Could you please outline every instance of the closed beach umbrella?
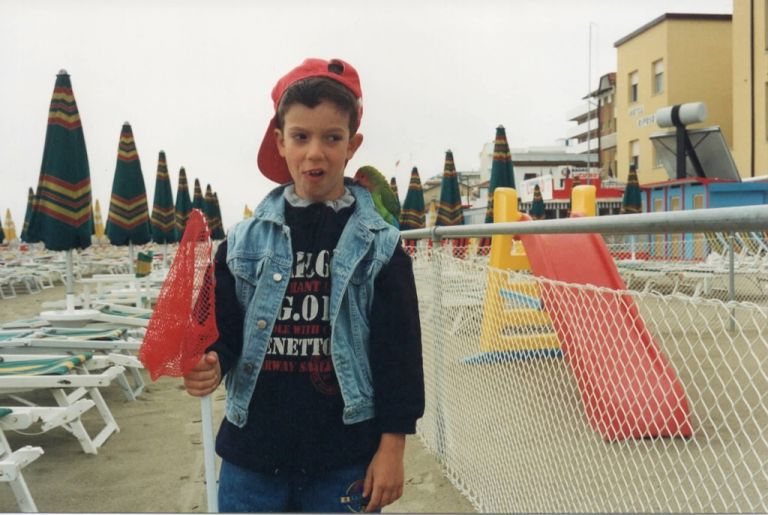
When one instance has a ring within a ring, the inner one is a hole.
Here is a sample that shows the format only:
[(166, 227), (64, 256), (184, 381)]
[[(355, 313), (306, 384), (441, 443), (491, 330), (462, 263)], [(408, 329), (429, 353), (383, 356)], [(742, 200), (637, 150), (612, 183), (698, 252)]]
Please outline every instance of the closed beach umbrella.
[(397, 201), (399, 207), (401, 207), (401, 203), (400, 202), (398, 189), (395, 177), (391, 177), (390, 183), (390, 187), (392, 190), (394, 194)]
[(81, 120), (73, 92), (70, 77), (65, 70), (61, 70), (57, 76), (49, 109), (43, 155), (34, 204), (28, 228), (30, 238), (44, 243), (47, 249), (57, 251), (66, 250), (66, 301), (67, 311), (74, 311), (73, 259), (72, 250), (76, 248), (85, 249), (91, 245), (91, 184), (88, 160)]
[(546, 218), (545, 205), (541, 191), (541, 189), (537, 183), (534, 187), (533, 200), (528, 215), (534, 220), (542, 220)]
[[(513, 167), (511, 159), (511, 155), (504, 126), (500, 125), (496, 129), (496, 133), (494, 143), (494, 148), (491, 172), (488, 194), (488, 200), (486, 212), (485, 223), (493, 223), (493, 196), (494, 192), (497, 187), (505, 187), (514, 188), (515, 184)], [(488, 253), (491, 245), (491, 237), (482, 237), (478, 246), (478, 254), (484, 255)]]
[(631, 166), (629, 171), (628, 180), (624, 192), (621, 210), (619, 211), (622, 214), (642, 213), (642, 208), (641, 191), (637, 174), (635, 167)]
[(192, 209), (198, 209), (205, 214), (204, 203), (204, 199), (199, 180), (195, 178), (194, 185), (194, 191), (192, 205)]
[(246, 204), (244, 208), (243, 214), (243, 218), (244, 220), (250, 218), (253, 214), (252, 210), (249, 208), (247, 204)]
[(0, 243), (3, 243), (5, 239), (5, 235), (4, 230), (2, 227), (2, 225), (0, 225)]
[(175, 208), (172, 195), (172, 190), (164, 151), (160, 151), (159, 153), (151, 218), (151, 232), (152, 240), (156, 243), (174, 243), (178, 241), (178, 237), (175, 225)]
[(117, 159), (105, 232), (110, 241), (114, 245), (122, 246), (135, 244), (140, 245), (150, 242), (150, 226), (146, 190), (139, 158), (130, 124), (126, 121), (122, 127), (119, 144)]
[(417, 167), (413, 166), (411, 173), (409, 185), (405, 199), (402, 206), (399, 223), (401, 230), (405, 230), (420, 229), (425, 227), (425, 207), (423, 191)]
[(93, 214), (94, 235), (96, 239), (100, 242), (104, 241), (105, 233), (105, 229), (100, 203), (98, 199), (96, 199)]
[(213, 227), (215, 216), (215, 210), (213, 194), (210, 184), (207, 184), (206, 191), (205, 195), (203, 199), (203, 206), (202, 211), (205, 216), (206, 222), (209, 228)]
[(186, 223), (192, 208), (192, 202), (190, 197), (188, 184), (186, 174), (184, 167), (180, 168), (175, 207), (175, 226), (179, 241), (183, 235), (186, 225)]
[[(440, 200), (438, 206), (436, 224), (438, 226), (455, 226), (464, 224), (463, 209), (461, 201), (458, 179), (455, 167), (453, 155), (451, 150), (447, 150), (445, 156), (444, 171), (441, 183)], [(458, 238), (453, 240), (453, 254), (457, 257), (464, 257), (467, 244), (467, 238)]]
[(18, 240), (14, 222), (11, 214), (10, 209), (6, 209), (4, 227), (4, 234), (9, 244), (17, 240)]
[(91, 185), (89, 167), (82, 125), (72, 88), (70, 77), (65, 70), (61, 70), (57, 76), (48, 114), (48, 122), (36, 198), (30, 219), (28, 231), (30, 238), (43, 242), (47, 249), (57, 251), (91, 246)]
[(34, 192), (32, 186), (28, 190), (28, 200), (25, 213), (25, 216), (20, 237), (21, 241), (28, 243), (35, 243), (39, 241), (39, 240), (32, 238), (29, 234), (29, 225), (32, 214), (33, 209), (35, 200)]
[[(425, 227), (425, 209), (423, 191), (417, 168), (414, 166), (412, 169), (408, 189), (400, 213), (400, 217), (399, 221), (401, 230), (421, 229)], [(406, 239), (404, 241), (406, 248), (413, 248), (416, 244), (416, 240)]]
[(225, 237), (225, 233), (223, 229), (223, 224), (221, 212), (218, 197), (216, 192), (213, 192), (213, 210), (214, 216), (213, 221), (214, 223), (211, 229), (211, 238), (215, 240), (223, 240)]

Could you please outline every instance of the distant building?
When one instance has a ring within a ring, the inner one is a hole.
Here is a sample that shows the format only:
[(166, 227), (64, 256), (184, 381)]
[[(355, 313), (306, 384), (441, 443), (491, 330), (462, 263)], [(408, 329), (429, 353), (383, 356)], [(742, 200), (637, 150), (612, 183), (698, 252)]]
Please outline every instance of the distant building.
[(733, 108), (733, 158), (742, 177), (762, 176), (768, 174), (768, 95), (768, 27), (766, 23), (767, 9), (766, 3), (752, 0), (733, 0), (732, 43), (733, 77), (732, 104)]
[(616, 90), (615, 103), (617, 131), (616, 154), (617, 177), (626, 181), (630, 163), (635, 163), (641, 184), (666, 180), (668, 176), (656, 154), (648, 136), (660, 130), (655, 119), (655, 112), (662, 107), (692, 102), (705, 102), (709, 116), (704, 124), (691, 124), (690, 128), (719, 125), (728, 145), (733, 146), (733, 121), (732, 98), (733, 86), (732, 16), (725, 14), (689, 14), (665, 13), (616, 42), (617, 54)]

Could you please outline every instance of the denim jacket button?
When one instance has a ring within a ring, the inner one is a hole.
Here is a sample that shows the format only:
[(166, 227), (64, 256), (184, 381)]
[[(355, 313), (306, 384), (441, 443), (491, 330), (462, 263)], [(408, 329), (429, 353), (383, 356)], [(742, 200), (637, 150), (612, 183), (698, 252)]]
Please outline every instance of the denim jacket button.
[(275, 273), (273, 276), (274, 281), (276, 282), (280, 282), (282, 279), (282, 274), (278, 273)]
[(245, 373), (250, 374), (252, 373), (254, 369), (254, 365), (253, 364), (249, 362), (244, 364), (243, 369)]
[(267, 325), (267, 323), (265, 320), (261, 319), (257, 322), (257, 325), (258, 329), (265, 329)]

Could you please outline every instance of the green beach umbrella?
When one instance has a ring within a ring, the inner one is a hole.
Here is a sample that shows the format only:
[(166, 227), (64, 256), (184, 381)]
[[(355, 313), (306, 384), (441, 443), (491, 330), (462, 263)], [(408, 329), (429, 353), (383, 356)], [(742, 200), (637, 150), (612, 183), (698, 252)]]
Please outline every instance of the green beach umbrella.
[[(445, 155), (444, 170), (443, 176), (441, 182), (440, 198), (438, 206), (436, 224), (438, 226), (452, 226), (464, 224), (463, 210), (460, 193), (457, 173), (455, 167), (453, 155), (451, 150), (447, 150)], [(465, 255), (468, 241), (467, 238), (457, 238), (453, 240), (453, 253), (455, 257), (464, 257)]]
[(20, 237), (21, 241), (28, 243), (35, 243), (40, 240), (31, 237), (29, 233), (29, 228), (30, 218), (31, 218), (35, 200), (34, 192), (32, 187), (29, 187), (28, 192), (28, 200), (26, 208), (25, 216)]
[[(493, 196), (494, 192), (497, 187), (515, 187), (514, 171), (511, 159), (511, 155), (505, 130), (504, 125), (499, 125), (496, 129), (494, 144), (494, 148), (488, 194), (488, 200), (485, 219), (485, 223), (493, 223)], [(491, 237), (482, 237), (478, 246), (478, 253), (483, 255), (489, 252), (491, 241)]]
[(530, 217), (534, 220), (542, 220), (546, 218), (545, 205), (541, 191), (541, 189), (537, 183), (534, 187), (533, 200), (530, 209), (528, 213)]
[(204, 199), (199, 180), (195, 178), (194, 185), (194, 192), (192, 204), (192, 209), (198, 209), (205, 214), (204, 205)]
[(32, 239), (43, 242), (47, 249), (56, 251), (90, 247), (91, 243), (91, 184), (88, 160), (81, 120), (73, 92), (70, 77), (64, 69), (57, 75), (48, 115), (48, 122), (36, 198), (29, 221), (28, 236)]
[(175, 225), (175, 209), (173, 200), (172, 191), (167, 166), (165, 152), (161, 150), (159, 153), (151, 218), (150, 220), (152, 240), (156, 243), (175, 243), (179, 240)]
[(411, 173), (409, 185), (402, 207), (399, 221), (401, 230), (405, 230), (420, 229), (425, 227), (425, 207), (423, 191), (417, 167), (413, 166)]
[(151, 237), (146, 190), (139, 158), (130, 124), (126, 121), (122, 127), (119, 144), (117, 159), (105, 232), (110, 241), (113, 245), (122, 246), (135, 244), (141, 245), (149, 242)]
[(223, 224), (219, 202), (218, 197), (216, 192), (213, 192), (213, 208), (214, 216), (213, 220), (214, 224), (211, 228), (211, 238), (214, 240), (223, 240), (226, 236), (223, 228)]
[(215, 221), (215, 211), (214, 200), (211, 185), (207, 183), (206, 192), (203, 201), (202, 211), (205, 217), (207, 224), (212, 233), (213, 232), (212, 228)]
[(451, 150), (447, 150), (445, 155), (444, 170), (441, 185), (440, 197), (437, 215), (436, 225), (441, 226), (448, 226), (463, 225), (464, 221), (463, 215), (463, 211), (457, 175), (454, 163), (453, 155)]
[(390, 181), (390, 186), (395, 195), (395, 199), (397, 200), (398, 204), (398, 206), (402, 207), (400, 203), (399, 194), (397, 185), (396, 178), (393, 176)]
[(187, 220), (192, 208), (192, 202), (190, 197), (188, 184), (186, 174), (184, 167), (180, 168), (175, 208), (175, 226), (179, 240), (180, 240), (183, 235)]
[(632, 165), (629, 171), (628, 180), (624, 192), (620, 213), (625, 214), (642, 213), (642, 208), (641, 191), (637, 174), (635, 167)]

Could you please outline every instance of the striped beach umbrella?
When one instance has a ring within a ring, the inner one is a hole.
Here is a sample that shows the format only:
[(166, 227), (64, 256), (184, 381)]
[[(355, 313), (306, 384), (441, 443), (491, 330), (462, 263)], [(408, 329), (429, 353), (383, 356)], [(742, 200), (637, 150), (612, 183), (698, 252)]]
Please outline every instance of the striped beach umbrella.
[(204, 203), (204, 198), (200, 184), (199, 180), (196, 178), (194, 182), (194, 191), (192, 203), (192, 209), (198, 209), (205, 214)]
[(192, 202), (190, 197), (188, 184), (186, 174), (184, 167), (180, 168), (175, 207), (175, 226), (179, 241), (183, 235), (186, 225), (186, 223), (192, 208)]
[[(463, 210), (460, 193), (457, 173), (455, 167), (453, 155), (451, 150), (447, 150), (445, 156), (444, 171), (441, 183), (440, 199), (438, 204), (436, 226), (452, 226), (464, 224)], [(468, 242), (467, 238), (457, 238), (452, 241), (453, 247), (453, 253), (455, 257), (464, 257), (465, 255)]]
[(413, 166), (411, 173), (409, 185), (402, 207), (399, 221), (401, 230), (421, 229), (425, 227), (425, 207), (423, 191), (417, 167)]
[[(506, 134), (505, 129), (501, 124), (496, 129), (493, 157), (488, 194), (488, 200), (485, 219), (485, 223), (493, 223), (493, 193), (497, 187), (506, 187), (515, 188), (514, 174), (510, 151)], [(491, 241), (491, 237), (484, 237), (480, 239), (478, 247), (478, 253), (484, 255), (489, 252)]]
[(635, 166), (631, 165), (629, 171), (628, 180), (624, 192), (620, 213), (625, 214), (642, 213), (642, 208), (641, 191)]
[(140, 245), (150, 242), (150, 226), (146, 190), (139, 157), (130, 124), (125, 121), (121, 130), (117, 159), (105, 232), (111, 243), (120, 246), (135, 244)]
[(212, 189), (210, 184), (207, 184), (206, 190), (205, 194), (203, 198), (203, 202), (202, 211), (205, 217), (207, 224), (212, 233), (213, 232), (212, 228), (214, 223), (215, 216), (215, 212), (214, 199)]
[(540, 187), (537, 183), (534, 187), (533, 200), (531, 204), (531, 207), (528, 213), (530, 217), (534, 220), (542, 220), (546, 218), (546, 214), (545, 205), (541, 191)]
[(35, 243), (39, 241), (39, 240), (32, 238), (29, 233), (29, 225), (34, 205), (35, 199), (33, 188), (29, 186), (28, 193), (28, 200), (25, 213), (25, 216), (20, 237), (21, 241), (28, 243)]
[(151, 232), (152, 240), (156, 243), (174, 243), (179, 241), (175, 225), (175, 209), (167, 166), (165, 152), (161, 150), (159, 153), (155, 184), (152, 212), (150, 221), (151, 225)]
[(213, 205), (214, 219), (213, 217), (214, 224), (211, 228), (211, 238), (215, 240), (222, 240), (226, 237), (223, 227), (223, 222), (218, 198), (217, 193), (213, 191)]
[(75, 248), (86, 248), (91, 245), (91, 184), (88, 160), (81, 120), (73, 93), (70, 77), (64, 69), (57, 76), (49, 110), (45, 142), (35, 201), (29, 223), (28, 232), (30, 238), (43, 242), (48, 250), (71, 250)]
[(436, 225), (441, 226), (446, 226), (463, 225), (464, 221), (462, 204), (460, 194), (458, 179), (454, 163), (452, 151), (448, 149), (445, 156), (444, 171), (441, 183), (440, 199), (438, 207)]
[(397, 179), (393, 176), (390, 181), (390, 186), (393, 192), (398, 203), (398, 206), (402, 207), (400, 202), (398, 188), (396, 180)]

